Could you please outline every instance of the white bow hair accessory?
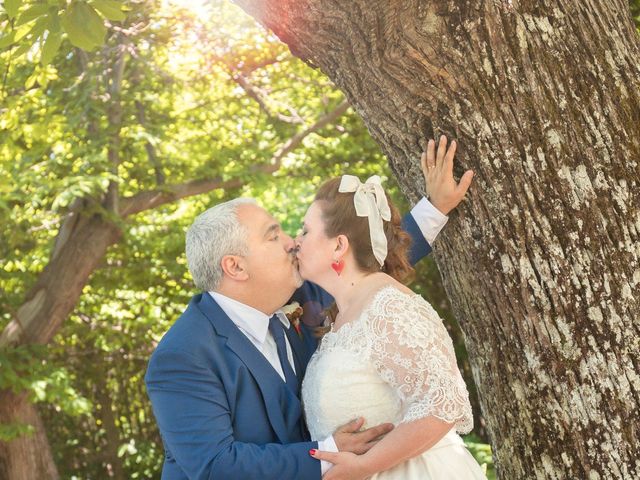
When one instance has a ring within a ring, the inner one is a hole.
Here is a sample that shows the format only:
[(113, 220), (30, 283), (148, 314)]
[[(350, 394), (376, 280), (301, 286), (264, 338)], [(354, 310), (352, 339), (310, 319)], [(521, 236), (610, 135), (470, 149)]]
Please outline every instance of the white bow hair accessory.
[(360, 217), (368, 217), (371, 242), (374, 255), (382, 268), (388, 252), (387, 238), (384, 232), (383, 221), (390, 221), (391, 217), (391, 213), (386, 196), (381, 184), (381, 180), (378, 175), (374, 175), (368, 178), (364, 184), (360, 181), (358, 177), (351, 175), (343, 175), (341, 181), (339, 188), (339, 192), (343, 193), (354, 192), (354, 203), (356, 214)]

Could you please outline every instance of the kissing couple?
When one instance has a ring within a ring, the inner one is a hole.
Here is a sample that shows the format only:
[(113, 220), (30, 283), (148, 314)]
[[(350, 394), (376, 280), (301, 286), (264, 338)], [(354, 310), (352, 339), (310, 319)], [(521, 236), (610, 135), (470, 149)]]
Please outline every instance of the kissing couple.
[[(165, 449), (162, 479), (400, 479), (486, 479), (458, 434), (471, 431), (473, 420), (467, 389), (458, 368), (451, 339), (437, 312), (422, 298), (404, 285), (412, 273), (412, 265), (430, 253), (433, 241), (470, 186), (473, 172), (466, 172), (458, 184), (452, 176), (456, 144), (441, 136), (438, 145), (431, 139), (420, 160), (430, 201), (424, 197), (403, 220), (375, 175), (364, 183), (349, 174), (327, 181), (319, 189), (304, 218), (302, 231), (295, 240), (283, 232), (278, 222), (252, 199), (235, 199), (209, 209), (196, 218), (186, 235), (186, 252), (189, 269), (200, 294), (194, 296), (187, 307), (159, 343), (150, 360), (145, 380)], [(293, 324), (281, 310), (293, 298), (303, 307), (303, 322)], [(326, 316), (326, 328), (310, 328)]]

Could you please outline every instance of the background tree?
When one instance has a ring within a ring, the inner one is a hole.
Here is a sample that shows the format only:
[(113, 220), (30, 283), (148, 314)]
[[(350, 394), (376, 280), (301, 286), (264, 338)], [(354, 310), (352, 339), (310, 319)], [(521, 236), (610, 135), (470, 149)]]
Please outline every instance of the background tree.
[[(38, 282), (48, 264), (55, 244), (67, 234), (60, 228), (79, 200), (85, 216), (97, 212), (120, 229), (119, 239), (105, 251), (57, 331), (46, 321), (38, 325), (54, 337), (42, 347), (21, 341), (0, 348), (0, 389), (6, 401), (0, 425), (0, 478), (53, 478), (57, 470), (64, 478), (158, 478), (163, 450), (142, 384), (148, 354), (194, 292), (183, 259), (184, 230), (199, 210), (240, 193), (253, 196), (279, 215), (285, 227), (293, 234), (316, 186), (327, 177), (349, 171), (362, 176), (386, 171), (385, 159), (352, 110), (344, 111), (343, 97), (325, 76), (291, 57), (286, 48), (224, 2), (212, 2), (212, 12), (196, 1), (188, 2), (189, 9), (176, 11), (163, 2), (131, 2), (128, 8), (115, 1), (27, 2), (12, 0), (0, 6), (0, 218), (0, 332), (13, 322), (31, 287)], [(165, 201), (177, 183), (209, 189), (212, 177), (225, 186), (119, 218), (102, 207), (111, 181), (117, 184), (123, 199), (151, 189), (159, 194), (151, 198)], [(463, 339), (448, 309), (433, 262), (426, 262), (420, 269), (415, 287), (447, 318), (462, 368), (469, 374)], [(18, 394), (21, 401), (37, 402), (37, 410), (26, 403), (29, 416), (14, 416), (12, 398)], [(481, 462), (491, 461), (489, 446), (466, 440)], [(525, 22), (539, 20), (540, 14), (526, 9)], [(398, 202), (404, 201), (390, 177), (391, 193)], [(630, 3), (636, 20), (640, 12), (638, 0)], [(483, 418), (477, 418), (478, 433), (483, 434)], [(7, 463), (23, 467), (8, 471)], [(436, 115), (436, 126), (447, 127)], [(116, 156), (120, 163), (113, 174)], [(588, 390), (581, 386), (576, 396)]]
[[(278, 172), (286, 155), (295, 151), (308, 136), (317, 132), (336, 139), (336, 147), (346, 135), (333, 125), (348, 108), (340, 94), (318, 74), (303, 78), (307, 98), (289, 106), (282, 86), (293, 87), (297, 68), (283, 68), (292, 59), (283, 46), (270, 42), (267, 48), (239, 51), (238, 45), (248, 40), (241, 31), (201, 57), (199, 64), (187, 64), (188, 47), (207, 31), (189, 27), (196, 22), (194, 13), (161, 11), (159, 3), (134, 3), (126, 21), (111, 26), (105, 44), (92, 53), (63, 47), (52, 65), (33, 65), (28, 54), (15, 56), (16, 45), (2, 53), (7, 61), (2, 112), (2, 177), (15, 179), (5, 187), (3, 198), (4, 273), (3, 322), (0, 343), (3, 353), (3, 377), (0, 405), (0, 423), (5, 424), (5, 438), (18, 437), (0, 445), (0, 478), (50, 478), (56, 475), (43, 427), (24, 389), (25, 385), (39, 399), (54, 401), (56, 393), (63, 396), (74, 378), (69, 368), (50, 373), (46, 386), (32, 376), (15, 381), (16, 371), (23, 378), (38, 361), (22, 362), (30, 356), (47, 355), (47, 350), (30, 347), (51, 342), (85, 292), (80, 319), (88, 327), (61, 338), (72, 368), (76, 363), (124, 352), (136, 357), (135, 376), (130, 368), (117, 373), (121, 385), (129, 380), (127, 393), (117, 389), (112, 375), (84, 380), (95, 384), (91, 394), (66, 403), (69, 408), (88, 412), (91, 401), (102, 407), (96, 414), (106, 436), (104, 455), (117, 460), (120, 444), (116, 430), (123, 423), (106, 399), (127, 403), (125, 396), (137, 387), (139, 395), (128, 407), (149, 412), (140, 381), (151, 344), (138, 354), (127, 349), (126, 328), (113, 321), (110, 329), (125, 329), (118, 337), (93, 326), (110, 312), (132, 320), (139, 303), (124, 314), (120, 309), (135, 292), (123, 282), (123, 294), (107, 281), (92, 287), (88, 278), (98, 267), (115, 268), (121, 266), (107, 250), (127, 237), (145, 238), (145, 224), (163, 223), (160, 231), (148, 226), (147, 233), (161, 233), (172, 215), (201, 210), (208, 204), (238, 195), (245, 185)], [(173, 201), (209, 192), (216, 192), (191, 206), (162, 207)], [(269, 84), (273, 95), (260, 86), (273, 74), (281, 84)], [(34, 6), (22, 5), (12, 19), (22, 19)], [(123, 466), (111, 461), (115, 474), (121, 476)], [(135, 429), (135, 421), (128, 419), (124, 428)], [(220, 17), (211, 29), (225, 25)], [(160, 283), (168, 275), (158, 269)], [(144, 213), (160, 207), (162, 214)], [(20, 435), (28, 424), (32, 434)], [(95, 375), (102, 365), (93, 365)], [(165, 323), (155, 333), (166, 330)]]
[(475, 169), (475, 187), (436, 246), (436, 256), (450, 300), (464, 331), (501, 478), (640, 478), (638, 430), (640, 423), (640, 298), (636, 294), (640, 280), (640, 136), (640, 42), (625, 1), (514, 1), (437, 2), (237, 0), (238, 4), (278, 35), (297, 56), (318, 67), (340, 87), (383, 149), (404, 192), (413, 200), (420, 192), (419, 172), (412, 159), (419, 157), (424, 137), (445, 133), (460, 140), (460, 168)]

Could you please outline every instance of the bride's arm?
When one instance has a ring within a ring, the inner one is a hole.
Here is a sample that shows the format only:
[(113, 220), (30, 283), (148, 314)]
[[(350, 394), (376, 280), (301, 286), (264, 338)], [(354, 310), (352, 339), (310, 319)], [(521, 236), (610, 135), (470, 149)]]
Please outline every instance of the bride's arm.
[(353, 479), (365, 479), (378, 472), (387, 470), (420, 454), (432, 447), (454, 427), (454, 423), (448, 423), (432, 416), (401, 424), (388, 434), (364, 455), (357, 455), (347, 452), (336, 453), (317, 451), (312, 455), (315, 459), (327, 461), (335, 465), (324, 475), (323, 480)]
[(433, 416), (402, 424), (397, 427), (387, 435), (363, 456), (366, 463), (374, 473), (390, 469), (396, 465), (420, 454), (432, 447), (439, 441), (454, 427), (454, 423), (448, 423)]

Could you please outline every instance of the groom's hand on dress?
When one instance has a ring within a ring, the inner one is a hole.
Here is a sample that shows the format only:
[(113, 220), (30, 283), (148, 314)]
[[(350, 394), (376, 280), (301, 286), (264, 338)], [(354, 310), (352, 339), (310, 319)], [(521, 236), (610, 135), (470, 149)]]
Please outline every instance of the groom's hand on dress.
[(371, 466), (367, 464), (365, 456), (358, 455), (348, 452), (324, 452), (312, 449), (309, 453), (312, 457), (322, 461), (330, 462), (334, 465), (323, 475), (322, 480), (365, 480), (370, 478), (375, 472), (371, 471)]
[(429, 140), (426, 151), (421, 155), (421, 165), (425, 181), (427, 195), (433, 206), (446, 215), (461, 202), (470, 186), (474, 174), (472, 170), (467, 170), (457, 183), (453, 176), (453, 166), (457, 144), (454, 139), (447, 150), (447, 138), (443, 134), (439, 141), (437, 151), (434, 140)]
[(394, 427), (392, 423), (387, 423), (379, 425), (360, 431), (365, 421), (363, 418), (358, 418), (340, 427), (334, 432), (333, 437), (337, 447), (340, 452), (351, 452), (360, 455), (365, 453), (376, 444), (380, 437), (390, 432)]

